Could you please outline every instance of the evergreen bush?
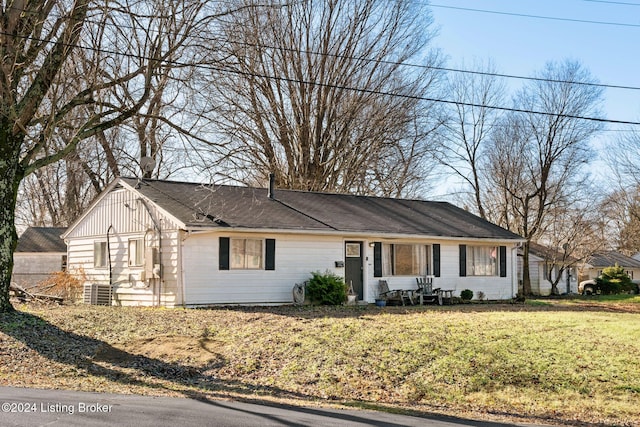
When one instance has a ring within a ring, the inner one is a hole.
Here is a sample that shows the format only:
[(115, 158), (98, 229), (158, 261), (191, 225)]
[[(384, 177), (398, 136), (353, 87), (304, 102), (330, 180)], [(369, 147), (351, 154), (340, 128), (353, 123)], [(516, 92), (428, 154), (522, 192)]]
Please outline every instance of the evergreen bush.
[(306, 287), (306, 292), (311, 302), (315, 304), (326, 305), (339, 305), (344, 303), (347, 299), (347, 287), (342, 277), (336, 275), (330, 272), (321, 273), (319, 272), (312, 272), (312, 277), (309, 281)]
[(466, 289), (462, 291), (461, 290), (460, 297), (463, 301), (469, 301), (473, 298), (474, 292), (468, 289)]
[(602, 294), (615, 294), (625, 292), (629, 292), (633, 286), (630, 278), (621, 266), (615, 265), (616, 266), (604, 268), (601, 276), (596, 279), (596, 282)]

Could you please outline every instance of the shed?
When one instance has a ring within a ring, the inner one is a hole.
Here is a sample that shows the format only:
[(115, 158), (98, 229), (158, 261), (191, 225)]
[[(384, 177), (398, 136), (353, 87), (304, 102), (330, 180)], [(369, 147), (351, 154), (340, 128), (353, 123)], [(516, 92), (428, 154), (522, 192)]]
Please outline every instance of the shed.
[(48, 278), (51, 273), (66, 270), (67, 252), (67, 248), (65, 243), (61, 236), (66, 230), (66, 228), (56, 227), (28, 227), (19, 238), (17, 246), (13, 256), (14, 262), (12, 281), (13, 282), (23, 287), (30, 287)]

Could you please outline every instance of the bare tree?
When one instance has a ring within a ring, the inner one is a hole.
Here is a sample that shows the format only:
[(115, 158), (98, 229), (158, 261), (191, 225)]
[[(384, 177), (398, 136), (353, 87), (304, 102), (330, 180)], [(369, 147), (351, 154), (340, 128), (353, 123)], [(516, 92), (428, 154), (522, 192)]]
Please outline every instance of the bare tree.
[(639, 187), (631, 184), (632, 180), (627, 186), (612, 190), (609, 188), (609, 192), (596, 207), (600, 215), (601, 231), (603, 243), (601, 246), (609, 250), (616, 250), (630, 256), (640, 252), (640, 192)]
[[(290, 188), (346, 192), (399, 194), (417, 183), (424, 173), (421, 169), (428, 149), (426, 138), (438, 123), (433, 123), (435, 106), (421, 100), (433, 91), (438, 74), (427, 66), (440, 64), (438, 54), (425, 51), (432, 36), (430, 14), (416, 2), (408, 0), (343, 0), (283, 2), (275, 1), (260, 2), (261, 7), (247, 7), (220, 26), (222, 40), (216, 49), (218, 66), (212, 73), (212, 89), (219, 111), (215, 118), (221, 135), (228, 148), (223, 170), (215, 169), (215, 173), (226, 173), (248, 183), (263, 180), (269, 172), (275, 173), (277, 185)], [(427, 68), (404, 67), (405, 62), (418, 58)], [(234, 4), (250, 6), (255, 3), (251, 0), (239, 0)], [(395, 188), (386, 184), (396, 181)]]
[(610, 170), (614, 173), (620, 185), (620, 188), (627, 188), (636, 189), (640, 187), (640, 171), (638, 167), (638, 162), (640, 159), (640, 129), (633, 127), (622, 133), (620, 137), (607, 148), (605, 158)]
[[(105, 1), (77, 0), (73, 2), (49, 1), (40, 2), (4, 2), (0, 10), (0, 312), (13, 310), (9, 298), (9, 287), (13, 264), (12, 258), (17, 239), (14, 221), (19, 188), (25, 177), (62, 159), (77, 150), (81, 142), (128, 121), (150, 101), (152, 80), (166, 67), (180, 44), (167, 43), (165, 31), (170, 23), (182, 21), (195, 25), (207, 25), (201, 19), (203, 3), (199, 2), (182, 2), (173, 14), (159, 13), (162, 3), (137, 0)], [(123, 97), (122, 93), (130, 93), (132, 97)], [(186, 32), (181, 40), (186, 41)]]
[(592, 85), (594, 81), (589, 72), (576, 62), (566, 61), (562, 63), (550, 63), (516, 95), (515, 102), (518, 109), (525, 112), (515, 112), (502, 123), (502, 130), (494, 138), (495, 150), (492, 154), (485, 174), (489, 182), (487, 199), (495, 201), (495, 206), (486, 214), (489, 219), (523, 236), (527, 241), (523, 249), (523, 291), (527, 296), (531, 291), (529, 272), (529, 243), (544, 235), (553, 209), (570, 205), (575, 198), (575, 189), (581, 185), (581, 167), (591, 159), (592, 153), (589, 147), (589, 141), (601, 128), (600, 122), (582, 119), (581, 117), (600, 117), (599, 106), (602, 100), (602, 88)]
[(453, 103), (448, 105), (448, 117), (445, 125), (441, 127), (438, 133), (440, 140), (437, 155), (438, 160), (471, 188), (473, 203), (476, 211), (482, 218), (486, 218), (481, 186), (483, 182), (481, 174), (482, 166), (492, 147), (487, 147), (496, 122), (500, 119), (501, 111), (491, 107), (504, 105), (506, 89), (504, 83), (501, 78), (497, 77), (495, 67), (490, 63), (485, 66), (481, 64), (474, 66), (474, 72), (451, 74), (447, 82), (447, 92)]
[[(576, 197), (567, 204), (550, 208), (547, 217), (544, 234), (538, 239), (538, 243), (542, 243), (545, 249), (543, 254), (545, 267), (549, 273), (554, 270), (556, 274), (546, 274), (552, 286), (552, 294), (557, 295), (561, 293), (560, 282), (566, 272), (575, 269), (597, 250), (602, 249), (601, 242), (596, 225), (600, 214), (588, 200), (586, 196), (591, 188), (587, 182), (583, 182), (582, 188), (574, 187)], [(577, 270), (572, 273), (577, 276)]]
[(606, 147), (604, 159), (608, 167), (606, 171), (611, 172), (608, 178), (618, 183), (614, 189), (609, 186), (607, 195), (601, 205), (601, 211), (609, 220), (609, 226), (606, 232), (609, 242), (615, 243), (613, 249), (619, 250), (630, 255), (640, 252), (640, 172), (637, 167), (640, 159), (640, 129), (633, 127), (621, 133), (619, 137)]

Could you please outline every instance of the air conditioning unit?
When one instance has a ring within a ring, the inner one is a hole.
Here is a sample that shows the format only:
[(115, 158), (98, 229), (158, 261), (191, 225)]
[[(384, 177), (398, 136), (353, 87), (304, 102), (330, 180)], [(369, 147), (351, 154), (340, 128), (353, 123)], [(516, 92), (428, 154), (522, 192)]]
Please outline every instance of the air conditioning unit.
[(91, 305), (103, 305), (110, 306), (112, 299), (112, 288), (110, 284), (105, 284), (85, 283), (84, 286), (83, 303)]

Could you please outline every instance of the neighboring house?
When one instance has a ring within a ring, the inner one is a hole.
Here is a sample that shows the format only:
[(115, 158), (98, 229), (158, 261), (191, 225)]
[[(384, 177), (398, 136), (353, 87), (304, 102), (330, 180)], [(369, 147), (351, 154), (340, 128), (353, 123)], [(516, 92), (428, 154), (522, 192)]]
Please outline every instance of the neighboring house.
[(281, 304), (293, 302), (292, 290), (295, 284), (309, 279), (312, 271), (335, 273), (353, 285), (360, 301), (375, 302), (380, 279), (386, 279), (392, 289), (415, 289), (417, 276), (435, 275), (434, 286), (454, 290), (456, 295), (463, 290), (481, 291), (490, 299), (510, 299), (517, 293), (516, 250), (523, 238), (448, 203), (282, 190), (201, 184), (129, 178), (119, 178), (105, 190), (63, 236), (68, 246), (69, 272), (80, 271), (95, 286), (113, 286), (113, 303), (125, 305), (199, 306), (215, 304)]
[(51, 273), (65, 270), (66, 266), (67, 252), (67, 248), (65, 243), (61, 236), (67, 228), (49, 227), (28, 227), (19, 238), (17, 246), (13, 256), (14, 264), (12, 278), (12, 282), (24, 287), (32, 286), (48, 278)]
[(579, 260), (572, 257), (566, 257), (562, 253), (542, 245), (534, 243), (530, 243), (529, 256), (529, 267), (531, 286), (531, 291), (533, 295), (547, 296), (551, 294), (552, 290), (552, 281), (554, 281), (561, 275), (557, 285), (559, 294), (573, 293), (577, 293), (578, 289), (578, 280), (576, 267)]
[(623, 267), (631, 279), (640, 279), (640, 260), (638, 260), (615, 251), (608, 251), (606, 252), (599, 252), (594, 254), (587, 258), (580, 272), (580, 280), (586, 280), (598, 277), (602, 274), (602, 270), (607, 267), (612, 267), (616, 265)]

